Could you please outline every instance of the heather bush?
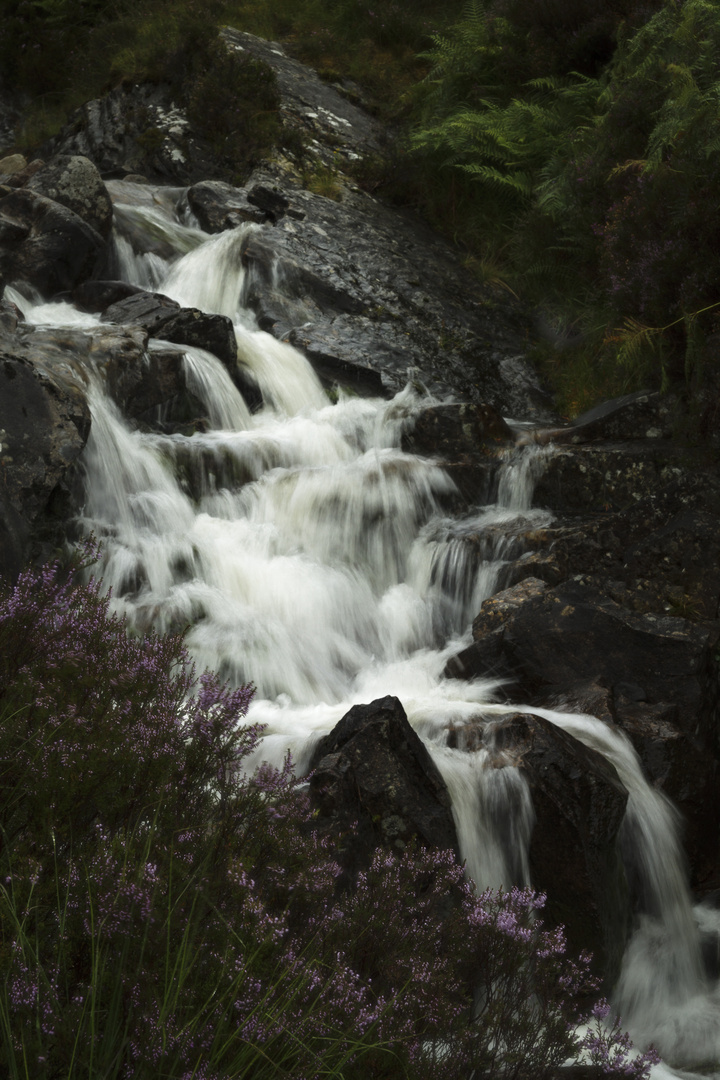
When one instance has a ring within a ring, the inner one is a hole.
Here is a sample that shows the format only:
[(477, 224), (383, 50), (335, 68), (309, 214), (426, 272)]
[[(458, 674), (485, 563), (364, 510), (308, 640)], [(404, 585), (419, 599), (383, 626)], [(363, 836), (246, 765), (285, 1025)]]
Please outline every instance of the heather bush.
[(450, 852), (407, 851), (402, 858), (380, 850), (351, 888), (342, 887), (331, 841), (313, 831), (311, 811), (287, 760), (282, 770), (246, 768), (261, 733), (243, 720), (252, 689), (229, 689), (207, 674), (197, 677), (179, 638), (130, 637), (95, 581), (86, 584), (54, 567), (27, 573), (0, 594), (0, 1060), (9, 1077), (134, 1078), (323, 1077), (449, 1079), (475, 1071), (476, 1077), (547, 1077), (563, 1060), (587, 1053), (611, 1075), (646, 1076), (652, 1055), (631, 1060), (621, 1030), (603, 1025), (606, 1005), (599, 1003), (586, 1034), (579, 1033), (578, 999), (594, 989), (587, 956), (570, 963), (561, 930), (545, 930), (537, 915), (544, 899), (527, 890), (477, 896)]

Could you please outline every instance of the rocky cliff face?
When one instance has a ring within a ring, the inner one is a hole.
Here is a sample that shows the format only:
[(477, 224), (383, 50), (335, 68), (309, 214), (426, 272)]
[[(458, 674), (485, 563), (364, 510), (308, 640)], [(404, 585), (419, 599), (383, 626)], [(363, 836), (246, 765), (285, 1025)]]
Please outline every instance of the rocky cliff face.
[[(89, 432), (87, 365), (103, 371), (115, 402), (148, 431), (202, 430), (202, 411), (183, 372), (182, 345), (200, 346), (219, 356), (252, 405), (253, 390), (238, 366), (231, 322), (113, 280), (112, 205), (104, 180), (128, 176), (152, 198), (171, 198), (207, 232), (218, 233), (252, 222), (240, 251), (248, 282), (246, 301), (263, 330), (303, 351), (325, 384), (372, 396), (392, 395), (410, 380), (436, 396), (403, 433), (405, 448), (443, 462), (466, 505), (480, 504), (494, 493), (500, 452), (517, 442), (552, 445), (541, 461), (535, 502), (553, 512), (554, 521), (512, 537), (498, 594), (484, 604), (473, 625), (473, 644), (448, 662), (448, 676), (499, 676), (508, 701), (592, 715), (629, 736), (651, 781), (677, 803), (684, 815), (694, 883), (699, 890), (718, 887), (718, 595), (720, 591), (720, 484), (697, 448), (680, 447), (671, 437), (673, 408), (656, 394), (634, 395), (563, 426), (525, 356), (529, 321), (517, 301), (473, 282), (452, 249), (413, 218), (381, 204), (353, 183), (352, 162), (383, 150), (384, 132), (338, 87), (329, 87), (273, 44), (227, 30), (227, 48), (251, 51), (277, 71), (285, 125), (302, 137), (236, 185), (218, 179), (206, 145), (162, 87), (123, 88), (82, 108), (41, 159), (28, 163), (16, 157), (0, 160), (0, 284), (18, 290), (0, 308), (0, 572), (13, 576), (27, 558), (51, 553), (78, 503), (78, 461)], [(591, 940), (612, 973), (631, 914), (631, 887), (618, 860), (616, 842), (627, 794), (617, 776), (569, 735), (558, 736), (542, 717), (523, 715), (498, 735), (493, 752), (501, 753), (510, 738), (535, 796), (537, 818), (531, 860), (555, 914), (570, 923), (574, 945)], [(444, 785), (422, 765), (435, 807), (393, 779), (402, 805), (382, 801), (370, 776), (371, 795), (349, 804), (358, 792), (347, 771), (375, 758), (372, 724), (358, 724), (352, 738), (365, 741), (357, 754), (339, 731), (325, 749), (313, 790), (326, 819), (363, 818), (362, 843), (396, 837), (436, 842), (436, 832), (408, 822), (407, 804), (424, 801), (420, 819), (438, 813), (443, 844), (455, 844)], [(50, 299), (59, 295), (102, 317), (91, 331), (60, 331), (24, 323), (21, 300), (34, 288)], [(402, 737), (383, 747), (375, 777), (389, 775), (411, 753)], [(320, 170), (332, 170), (332, 199), (306, 187)], [(485, 538), (468, 532), (462, 539), (470, 560), (483, 560)], [(470, 751), (484, 740), (466, 726), (449, 737)], [(150, 122), (159, 135), (152, 146), (142, 136)], [(559, 831), (565, 838), (563, 852), (552, 839)], [(148, 349), (150, 337), (164, 340), (161, 348)]]

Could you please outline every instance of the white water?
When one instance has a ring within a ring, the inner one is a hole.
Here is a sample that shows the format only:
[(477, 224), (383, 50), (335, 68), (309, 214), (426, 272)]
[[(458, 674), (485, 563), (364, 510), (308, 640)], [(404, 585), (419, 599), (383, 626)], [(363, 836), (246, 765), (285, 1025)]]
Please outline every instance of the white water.
[[(119, 215), (128, 235), (118, 237), (117, 264), (124, 279), (165, 293), (183, 303), (233, 318), (240, 366), (257, 384), (265, 405), (253, 416), (220, 361), (204, 350), (186, 349), (185, 377), (210, 418), (211, 430), (191, 437), (132, 431), (92, 375), (90, 397), (93, 425), (84, 460), (88, 480), (84, 524), (104, 543), (101, 572), (117, 606), (137, 628), (187, 629), (186, 641), (200, 668), (212, 666), (234, 682), (253, 681), (258, 690), (247, 720), (267, 724), (261, 756), (278, 764), (289, 747), (300, 770), (306, 767), (314, 744), (354, 704), (394, 693), (428, 747), (451, 792), (459, 840), (468, 871), (481, 887), (529, 883), (527, 851), (534, 818), (526, 785), (516, 768), (487, 767), (487, 749), (459, 750), (448, 747), (448, 728), (489, 725), (507, 710), (493, 703), (493, 680), (467, 682), (442, 677), (447, 660), (470, 640), (468, 628), (483, 600), (498, 589), (518, 532), (548, 523), (549, 514), (531, 508), (533, 484), (547, 449), (529, 446), (509, 456), (500, 470), (497, 502), (458, 522), (447, 515), (455, 485), (436, 463), (403, 453), (399, 443), (406, 420), (429, 403), (408, 389), (391, 402), (342, 397), (332, 406), (304, 356), (258, 330), (243, 303), (245, 281), (240, 255), (245, 228), (211, 238), (175, 218), (176, 195), (144, 189)], [(643, 882), (649, 908), (629, 946), (616, 998), (625, 1020), (641, 1045), (651, 1040), (677, 1064), (720, 1059), (720, 1001), (704, 977), (673, 811), (644, 781), (636, 756), (624, 737), (592, 718), (545, 711), (546, 717), (610, 759), (631, 795), (623, 840)], [(17, 303), (34, 323), (92, 329), (97, 318), (17, 294)], [(134, 199), (135, 185), (115, 184), (115, 198)], [(157, 250), (148, 256), (140, 242), (147, 233)], [(662, 1065), (656, 1076), (675, 1075)]]

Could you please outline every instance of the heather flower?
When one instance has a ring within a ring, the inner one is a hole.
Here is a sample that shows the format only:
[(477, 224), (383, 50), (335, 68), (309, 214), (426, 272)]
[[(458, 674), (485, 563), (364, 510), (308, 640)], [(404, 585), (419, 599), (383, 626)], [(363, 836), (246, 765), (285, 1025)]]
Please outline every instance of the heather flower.
[(451, 851), (408, 850), (400, 857), (381, 849), (352, 883), (342, 873), (335, 840), (316, 833), (307, 796), (297, 785), (289, 755), (281, 768), (246, 769), (262, 730), (243, 721), (253, 690), (225, 686), (212, 674), (195, 675), (180, 638), (129, 637), (98, 584), (50, 567), (25, 574), (0, 596), (0, 1017), (3, 1030), (0, 1060), (10, 1076), (31, 1062), (38, 1080), (106, 1075), (134, 1080), (257, 1077), (384, 1076), (447, 1080), (464, 1074), (514, 1076), (531, 1061), (538, 1078), (568, 1057), (588, 1056), (610, 1075), (644, 1077), (654, 1056), (634, 1057), (618, 1023), (605, 1027), (607, 1004), (598, 1002), (581, 1039), (576, 1001), (593, 987), (589, 957), (568, 960), (563, 933), (540, 922), (544, 897), (526, 889), (476, 894)]

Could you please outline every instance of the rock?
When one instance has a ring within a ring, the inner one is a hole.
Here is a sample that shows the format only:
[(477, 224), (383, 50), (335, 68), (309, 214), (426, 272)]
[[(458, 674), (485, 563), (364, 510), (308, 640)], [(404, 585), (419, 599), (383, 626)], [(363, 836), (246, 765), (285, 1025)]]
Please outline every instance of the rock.
[(614, 703), (618, 724), (627, 734), (639, 756), (649, 781), (667, 795), (682, 817), (682, 842), (691, 870), (691, 886), (696, 889), (705, 889), (708, 881), (717, 881), (718, 851), (718, 828), (720, 824), (720, 794), (718, 761), (701, 740), (680, 729), (678, 722), (678, 707), (676, 703), (653, 704), (632, 700), (616, 691)]
[(103, 322), (141, 326), (151, 336), (182, 344), (200, 347), (215, 354), (228, 368), (231, 374), (235, 374), (237, 366), (237, 346), (232, 321), (225, 316), (204, 313), (197, 309), (182, 308), (179, 304), (162, 294), (145, 292), (138, 290), (106, 308), (101, 317)]
[(170, 350), (148, 350), (148, 335), (139, 327), (119, 327), (109, 326), (100, 328), (85, 336), (87, 343), (87, 361), (101, 374), (110, 395), (126, 416), (131, 420), (142, 418), (148, 422), (156, 409), (171, 405), (186, 392), (182, 349)]
[(692, 886), (700, 889), (715, 875), (718, 852), (718, 826), (720, 822), (720, 789), (718, 785), (718, 762), (701, 740), (678, 727), (678, 705), (674, 703), (651, 703), (647, 701), (647, 691), (637, 683), (618, 683), (613, 687), (597, 681), (584, 681), (565, 687), (562, 692), (550, 694), (541, 704), (560, 711), (591, 715), (609, 725), (620, 727), (628, 736), (640, 759), (649, 782), (664, 792), (683, 817), (683, 845), (692, 868)]
[(30, 179), (39, 171), (45, 167), (45, 162), (41, 159), (35, 159), (30, 162), (25, 164), (22, 169), (11, 174), (0, 178), (0, 182), (7, 185), (12, 188), (18, 188), (25, 187)]
[(535, 503), (557, 513), (623, 510), (646, 497), (652, 491), (664, 487), (674, 479), (680, 479), (696, 466), (693, 456), (673, 443), (658, 438), (626, 442), (576, 446), (571, 452), (564, 448), (546, 457), (543, 470), (535, 488)]
[(606, 686), (637, 683), (639, 672), (648, 703), (674, 703), (677, 707), (677, 726), (709, 746), (714, 742), (713, 720), (705, 714), (704, 668), (708, 644), (708, 631), (682, 618), (638, 614), (620, 606), (592, 585), (581, 581), (567, 581), (552, 589), (543, 582), (531, 578), (485, 601), (473, 625), (474, 643), (454, 660), (465, 676), (495, 674), (515, 680), (507, 689), (512, 700), (534, 701), (584, 680), (602, 681)]
[(0, 286), (16, 281), (27, 281), (47, 297), (72, 288), (98, 272), (105, 255), (105, 242), (96, 231), (71, 210), (54, 201), (27, 189), (18, 189), (0, 199)]
[(189, 187), (187, 194), (188, 204), (197, 218), (202, 229), (210, 233), (217, 233), (247, 222), (264, 223), (268, 218), (268, 213), (250, 200), (246, 192), (222, 181), (204, 181)]
[(658, 392), (642, 391), (604, 402), (575, 418), (570, 427), (573, 442), (602, 439), (608, 441), (620, 440), (668, 438), (672, 435), (673, 411), (667, 398)]
[(566, 927), (570, 955), (589, 948), (594, 953), (595, 969), (611, 988), (618, 974), (631, 921), (630, 895), (617, 839), (624, 815), (628, 794), (613, 767), (603, 757), (542, 717), (520, 714), (492, 726), (491, 743), (498, 764), (516, 764), (529, 785), (536, 819), (529, 850), (530, 872), (534, 887), (547, 893), (544, 921)]
[(13, 336), (6, 336), (1, 340), (6, 353), (25, 361), (35, 363), (55, 377), (62, 377), (85, 399), (88, 369), (96, 371), (105, 384), (110, 395), (122, 411), (131, 419), (145, 416), (161, 405), (166, 405), (186, 392), (182, 349), (148, 350), (148, 334), (140, 327), (100, 326), (89, 331), (70, 328), (38, 328), (21, 325)]
[(280, 44), (263, 40), (251, 34), (225, 27), (220, 34), (228, 47), (249, 53), (254, 57), (269, 64), (275, 73), (281, 100), (280, 112), (285, 127), (300, 134), (307, 145), (307, 157), (332, 168), (354, 162), (365, 156), (379, 156), (383, 151), (386, 139), (382, 125), (309, 68), (288, 56)]
[(365, 705), (355, 705), (316, 747), (311, 764), (310, 796), (317, 813), (317, 823), (322, 832), (329, 832), (340, 841), (343, 865), (350, 872), (368, 864), (375, 848), (384, 845), (397, 852), (404, 851), (413, 840), (424, 846), (458, 850), (450, 798), (443, 780), (424, 745), (408, 723), (404, 710), (396, 697), (386, 697)]
[(0, 177), (5, 178), (21, 172), (27, 166), (27, 160), (22, 154), (11, 154), (0, 159)]
[(142, 326), (149, 336), (161, 337), (160, 331), (166, 322), (174, 318), (181, 309), (177, 302), (162, 294), (137, 290), (112, 304), (103, 311), (101, 318), (103, 322)]
[(88, 158), (79, 156), (58, 155), (49, 163), (37, 171), (28, 182), (27, 187), (69, 208), (90, 225), (105, 239), (109, 236), (112, 226), (112, 202), (98, 170)]
[(523, 539), (529, 549), (550, 553), (564, 578), (588, 574), (602, 582), (602, 588), (619, 603), (641, 613), (676, 614), (704, 623), (717, 619), (720, 590), (720, 530), (716, 527), (720, 514), (720, 482), (713, 471), (683, 468), (666, 483), (637, 492), (641, 495), (621, 511), (574, 513), (572, 517), (523, 533)]
[(74, 304), (87, 312), (102, 312), (111, 305), (145, 290), (139, 287), (123, 281), (100, 281), (96, 280), (83, 283), (73, 290), (71, 297)]
[(519, 700), (523, 692), (515, 687), (523, 681), (523, 671), (516, 659), (504, 646), (503, 624), (506, 618), (510, 620), (517, 608), (544, 594), (547, 587), (545, 581), (529, 576), (513, 587), (500, 591), (484, 602), (475, 623), (482, 618), (487, 618), (488, 633), (483, 634), (481, 644), (477, 640), (448, 661), (444, 673), (445, 677), (467, 679), (476, 677), (498, 679), (508, 684), (506, 690), (513, 700)]
[[(453, 249), (410, 216), (388, 208), (344, 181), (340, 203), (301, 188), (299, 171), (282, 155), (253, 172), (244, 190), (204, 183), (219, 170), (202, 152), (202, 132), (193, 132), (184, 113), (169, 101), (167, 87), (125, 87), (83, 107), (44, 153), (88, 156), (106, 177), (138, 172), (176, 183), (194, 183), (187, 200), (207, 228), (235, 227), (254, 205), (260, 217), (276, 222), (248, 235), (244, 256), (250, 279), (248, 299), (261, 328), (303, 350), (323, 379), (366, 394), (393, 394), (411, 381), (441, 398), (453, 397), (473, 404), (488, 403), (504, 415), (523, 415), (543, 422), (554, 418), (551, 402), (526, 358), (528, 315), (515, 299), (472, 281)], [(292, 152), (306, 164), (338, 170), (366, 155), (382, 153), (382, 127), (310, 70), (286, 56), (280, 46), (226, 28), (221, 35), (227, 46), (268, 62), (276, 73), (284, 125), (304, 135), (305, 149)]]
[(63, 370), (54, 370), (39, 359), (18, 355), (7, 341), (0, 342), (0, 465), (3, 481), (0, 491), (0, 573), (13, 578), (21, 570), (37, 532), (47, 534), (51, 519), (55, 519), (55, 535), (52, 539), (57, 543), (67, 510), (61, 489), (62, 481), (84, 447), (90, 428), (90, 413), (84, 396), (73, 380)]
[(87, 157), (94, 163), (104, 178), (139, 174), (181, 184), (190, 183), (203, 179), (213, 171), (212, 159), (191, 139), (189, 122), (184, 112), (172, 99), (169, 87), (161, 85), (118, 86), (104, 97), (86, 103), (73, 113), (63, 130), (42, 147), (42, 156), (49, 158), (58, 155)]
[[(497, 298), (487, 289), (471, 282), (450, 247), (416, 221), (396, 213), (360, 191), (346, 190), (341, 204), (299, 188), (278, 169), (270, 166), (254, 171), (247, 190), (258, 184), (284, 195), (291, 210), (276, 223), (248, 233), (241, 253), (250, 278), (246, 302), (255, 311), (260, 327), (300, 348), (325, 376), (342, 383), (348, 364), (380, 375), (385, 393), (393, 393), (412, 381), (445, 398), (451, 395), (474, 404), (487, 403), (500, 412), (546, 417), (552, 416), (540, 385), (522, 356), (524, 337), (522, 311), (514, 300)], [(360, 384), (371, 385), (364, 376)]]
[(16, 304), (0, 296), (0, 335), (4, 335), (8, 333), (14, 333), (23, 317), (22, 313)]
[(248, 188), (247, 197), (249, 202), (262, 210), (268, 218), (275, 221), (284, 216), (290, 205), (290, 200), (277, 186), (264, 183), (257, 183)]
[(498, 447), (507, 446), (514, 442), (513, 433), (501, 416), (488, 405), (482, 403), (477, 405), (455, 404), (431, 406), (416, 414), (414, 425), (403, 433), (402, 446), (407, 452), (428, 455), (434, 455), (453, 460), (465, 454), (492, 456), (496, 454)]
[(560, 428), (543, 428), (518, 433), (522, 442), (569, 444), (573, 445), (600, 440), (608, 442), (641, 439), (671, 438), (677, 412), (676, 404), (657, 391), (641, 391), (606, 401), (578, 416), (569, 424)]

